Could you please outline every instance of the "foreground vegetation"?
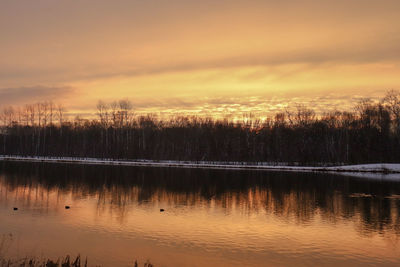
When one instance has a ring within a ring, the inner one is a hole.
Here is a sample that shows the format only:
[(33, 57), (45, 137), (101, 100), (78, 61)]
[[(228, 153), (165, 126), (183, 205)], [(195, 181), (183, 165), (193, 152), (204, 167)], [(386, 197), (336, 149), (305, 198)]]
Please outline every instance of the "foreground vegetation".
[[(87, 259), (81, 262), (81, 257), (78, 255), (75, 259), (71, 259), (70, 256), (66, 256), (65, 258), (54, 261), (49, 259), (45, 260), (31, 259), (26, 258), (21, 260), (5, 260), (0, 258), (0, 266), (3, 267), (40, 267), (85, 267), (89, 266)], [(148, 261), (140, 266), (149, 267), (153, 267), (155, 266)], [(132, 267), (139, 267), (139, 263), (136, 260), (132, 265)]]
[(400, 94), (391, 90), (380, 102), (365, 100), (356, 103), (353, 112), (342, 111), (328, 112), (318, 117), (312, 109), (302, 106), (277, 114), (272, 118), (262, 120), (255, 118), (248, 118), (241, 121), (234, 121), (195, 117), (178, 117), (167, 120), (160, 120), (153, 116), (135, 116), (130, 102), (125, 100), (108, 104), (99, 101), (97, 108), (97, 116), (92, 119), (84, 119), (66, 120), (63, 108), (47, 102), (18, 108), (6, 107), (1, 113), (0, 154), (29, 156), (88, 157), (96, 158), (212, 161), (281, 162), (306, 164), (327, 163), (358, 163), (381, 162), (398, 162), (400, 158)]
[(87, 267), (87, 260), (85, 260), (85, 262), (81, 264), (81, 259), (79, 255), (76, 258), (71, 260), (70, 256), (67, 256), (63, 259), (59, 259), (55, 261), (49, 259), (45, 260), (31, 259), (26, 258), (21, 260), (10, 260), (0, 259), (0, 262), (1, 266), (7, 266), (34, 267), (79, 267), (83, 266)]

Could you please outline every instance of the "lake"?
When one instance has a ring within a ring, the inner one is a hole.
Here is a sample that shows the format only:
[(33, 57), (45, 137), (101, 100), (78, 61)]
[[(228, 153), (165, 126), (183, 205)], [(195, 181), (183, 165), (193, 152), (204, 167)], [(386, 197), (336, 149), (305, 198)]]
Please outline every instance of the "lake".
[(136, 259), (141, 265), (148, 259), (156, 267), (167, 266), (369, 266), (400, 266), (400, 182), (357, 178), (329, 174), (255, 171), (99, 166), (1, 162), (0, 167), (0, 257), (15, 259), (30, 257), (56, 259), (67, 255), (87, 257), (90, 266), (132, 266)]

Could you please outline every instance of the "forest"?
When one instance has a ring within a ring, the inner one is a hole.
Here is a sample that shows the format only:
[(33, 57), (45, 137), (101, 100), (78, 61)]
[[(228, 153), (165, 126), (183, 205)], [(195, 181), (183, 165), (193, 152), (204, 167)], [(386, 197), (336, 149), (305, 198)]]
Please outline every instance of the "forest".
[(17, 107), (2, 107), (0, 114), (0, 155), (74, 157), (83, 157), (132, 160), (139, 159), (157, 160), (266, 162), (311, 165), (326, 164), (347, 164), (381, 162), (400, 162), (400, 92), (391, 90), (379, 102), (365, 99), (355, 103), (353, 111), (333, 111), (320, 114), (305, 106), (300, 106), (280, 112), (268, 119), (247, 118), (239, 121), (191, 116), (178, 116), (162, 120), (153, 115), (135, 115), (132, 103), (126, 99), (109, 103), (98, 101), (96, 114), (86, 119), (78, 117), (69, 120), (63, 107), (52, 102), (44, 102)]

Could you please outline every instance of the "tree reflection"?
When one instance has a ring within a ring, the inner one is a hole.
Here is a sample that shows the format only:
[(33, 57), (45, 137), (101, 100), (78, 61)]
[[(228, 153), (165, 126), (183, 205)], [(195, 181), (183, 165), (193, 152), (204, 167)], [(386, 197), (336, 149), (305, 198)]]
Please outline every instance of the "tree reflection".
[(107, 213), (117, 214), (122, 222), (129, 206), (133, 204), (150, 206), (159, 203), (172, 206), (183, 206), (195, 208), (199, 206), (210, 208), (216, 207), (229, 212), (235, 211), (247, 215), (258, 213), (274, 214), (283, 220), (293, 220), (304, 225), (318, 218), (333, 224), (338, 221), (349, 220), (355, 221), (360, 234), (365, 235), (390, 231), (400, 236), (400, 182), (371, 180), (329, 175), (306, 173), (291, 173), (252, 171), (204, 170), (186, 169), (121, 167), (20, 163), (8, 162), (0, 164), (0, 203), (16, 203), (23, 207), (37, 207), (34, 211), (44, 213), (56, 208), (60, 200), (68, 196), (76, 200), (90, 197), (97, 200), (97, 213), (101, 215)]

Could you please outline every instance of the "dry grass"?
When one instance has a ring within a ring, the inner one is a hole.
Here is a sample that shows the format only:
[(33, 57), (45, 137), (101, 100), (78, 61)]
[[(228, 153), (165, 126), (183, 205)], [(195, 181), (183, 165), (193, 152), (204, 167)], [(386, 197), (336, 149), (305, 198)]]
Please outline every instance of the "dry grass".
[(19, 260), (10, 260), (0, 259), (0, 266), (3, 267), (12, 267), (16, 266), (21, 267), (87, 267), (87, 259), (83, 262), (81, 262), (81, 258), (79, 254), (75, 259), (71, 259), (70, 256), (66, 256), (65, 258), (59, 259), (55, 261), (48, 259), (42, 260), (44, 259), (29, 259), (27, 258)]
[[(0, 259), (0, 267), (89, 267), (88, 262), (86, 258), (83, 262), (79, 254), (75, 259), (71, 258), (70, 256), (54, 261), (50, 259), (43, 260), (33, 259), (29, 259), (27, 258), (19, 260), (10, 260)], [(154, 267), (154, 265), (147, 261), (141, 266), (136, 260), (132, 266), (135, 267), (143, 266), (144, 267)], [(98, 267), (100, 266), (95, 266)]]
[[(89, 267), (87, 258), (83, 261), (79, 254), (76, 258), (72, 258), (68, 255), (64, 258), (60, 258), (55, 261), (50, 259), (25, 258), (17, 260), (11, 259), (6, 259), (5, 255), (11, 246), (12, 241), (13, 243), (13, 238), (12, 234), (9, 234), (0, 236), (0, 267)], [(145, 267), (155, 267), (147, 260), (143, 265), (139, 264), (137, 260), (131, 266), (136, 267), (142, 266)]]

